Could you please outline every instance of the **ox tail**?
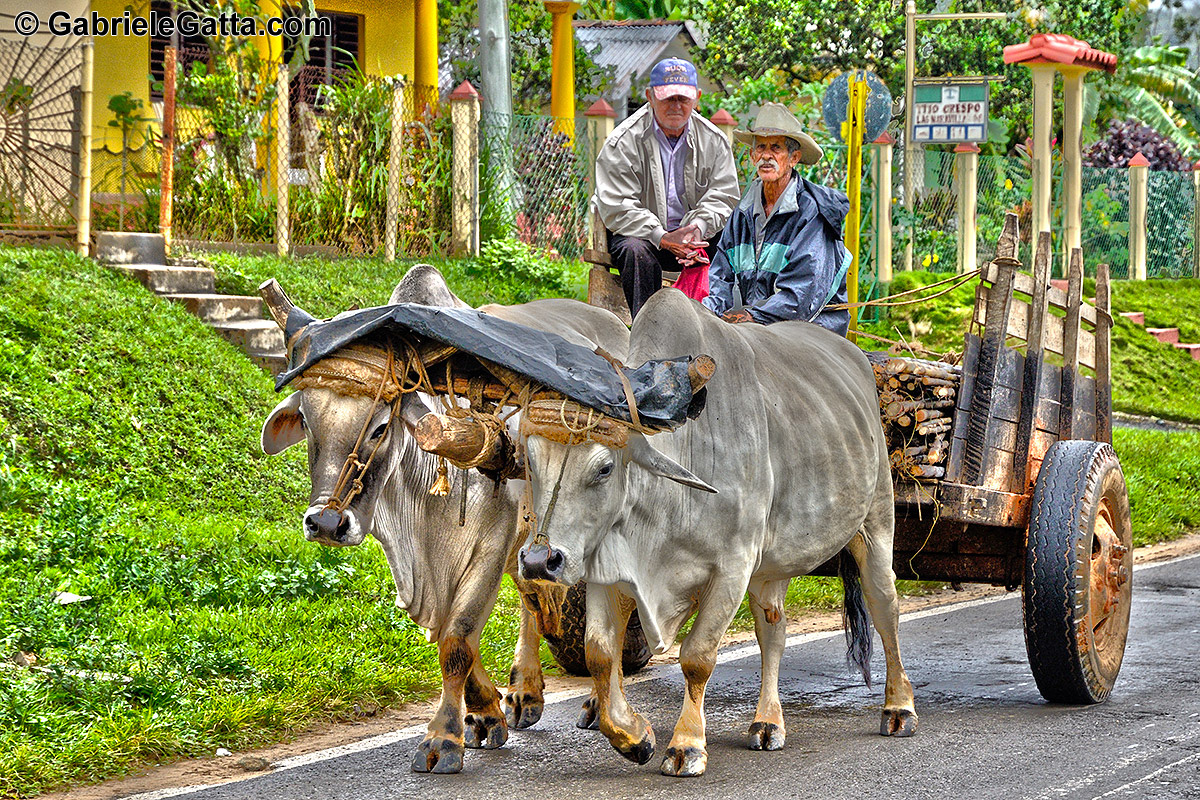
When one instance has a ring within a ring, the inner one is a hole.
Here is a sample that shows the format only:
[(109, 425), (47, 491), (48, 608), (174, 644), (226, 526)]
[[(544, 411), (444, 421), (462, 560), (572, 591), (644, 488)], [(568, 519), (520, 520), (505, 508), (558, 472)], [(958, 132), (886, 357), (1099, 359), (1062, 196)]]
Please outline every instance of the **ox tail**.
[(872, 654), (873, 640), (870, 616), (865, 604), (858, 566), (856, 562), (847, 549), (840, 553), (839, 573), (844, 589), (843, 620), (847, 643), (847, 664), (852, 671), (856, 669), (860, 671), (868, 688), (872, 686), (870, 661)]

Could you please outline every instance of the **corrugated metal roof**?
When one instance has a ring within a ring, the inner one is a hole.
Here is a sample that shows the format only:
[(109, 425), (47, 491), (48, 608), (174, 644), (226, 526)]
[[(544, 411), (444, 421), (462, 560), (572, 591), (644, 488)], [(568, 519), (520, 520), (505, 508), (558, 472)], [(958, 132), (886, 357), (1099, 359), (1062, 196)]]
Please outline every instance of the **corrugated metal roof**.
[(651, 20), (597, 21), (580, 20), (574, 23), (576, 39), (589, 51), (597, 64), (614, 67), (616, 83), (628, 87), (632, 78), (640, 77), (649, 71), (659, 59), (659, 55), (671, 41), (684, 31), (684, 23), (676, 21)]

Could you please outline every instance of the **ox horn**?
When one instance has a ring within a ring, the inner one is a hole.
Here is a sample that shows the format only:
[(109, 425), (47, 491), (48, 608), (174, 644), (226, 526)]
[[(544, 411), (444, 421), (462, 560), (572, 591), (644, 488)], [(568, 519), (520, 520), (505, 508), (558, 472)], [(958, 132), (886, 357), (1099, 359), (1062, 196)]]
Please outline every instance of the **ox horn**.
[(271, 278), (259, 285), (259, 293), (276, 323), (284, 332), (286, 340), (290, 341), (292, 336), (311, 322), (316, 321), (314, 317), (295, 305), (275, 279)]
[(512, 457), (511, 447), (505, 434), (489, 436), (486, 424), (478, 419), (467, 417), (456, 417), (435, 413), (428, 413), (418, 421), (413, 431), (414, 438), (422, 450), (443, 457), (460, 468), (476, 467), (486, 470), (497, 471), (508, 464)]

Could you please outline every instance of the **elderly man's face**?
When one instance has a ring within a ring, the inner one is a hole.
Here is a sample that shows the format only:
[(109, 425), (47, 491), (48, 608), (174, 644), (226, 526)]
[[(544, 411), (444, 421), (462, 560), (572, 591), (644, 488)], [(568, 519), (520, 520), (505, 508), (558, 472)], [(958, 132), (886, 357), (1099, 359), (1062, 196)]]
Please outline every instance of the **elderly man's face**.
[(787, 136), (756, 136), (754, 142), (753, 155), (758, 177), (765, 183), (773, 183), (787, 180), (790, 176), (792, 168), (800, 162), (801, 154), (799, 150), (789, 154)]
[(692, 99), (682, 95), (673, 95), (661, 100), (656, 99), (652, 89), (647, 89), (646, 96), (659, 126), (668, 136), (676, 136), (681, 135), (698, 103), (698, 98)]

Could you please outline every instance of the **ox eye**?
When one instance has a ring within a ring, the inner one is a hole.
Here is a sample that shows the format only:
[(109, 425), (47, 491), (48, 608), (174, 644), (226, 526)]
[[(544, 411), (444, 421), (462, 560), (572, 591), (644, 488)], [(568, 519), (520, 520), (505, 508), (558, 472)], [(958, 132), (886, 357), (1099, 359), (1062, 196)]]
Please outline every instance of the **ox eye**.
[(607, 479), (612, 474), (613, 468), (613, 462), (607, 462), (598, 469), (596, 476), (596, 483)]
[(381, 423), (374, 429), (370, 435), (370, 439), (375, 439), (379, 438), (383, 436), (387, 429), (387, 423)]

